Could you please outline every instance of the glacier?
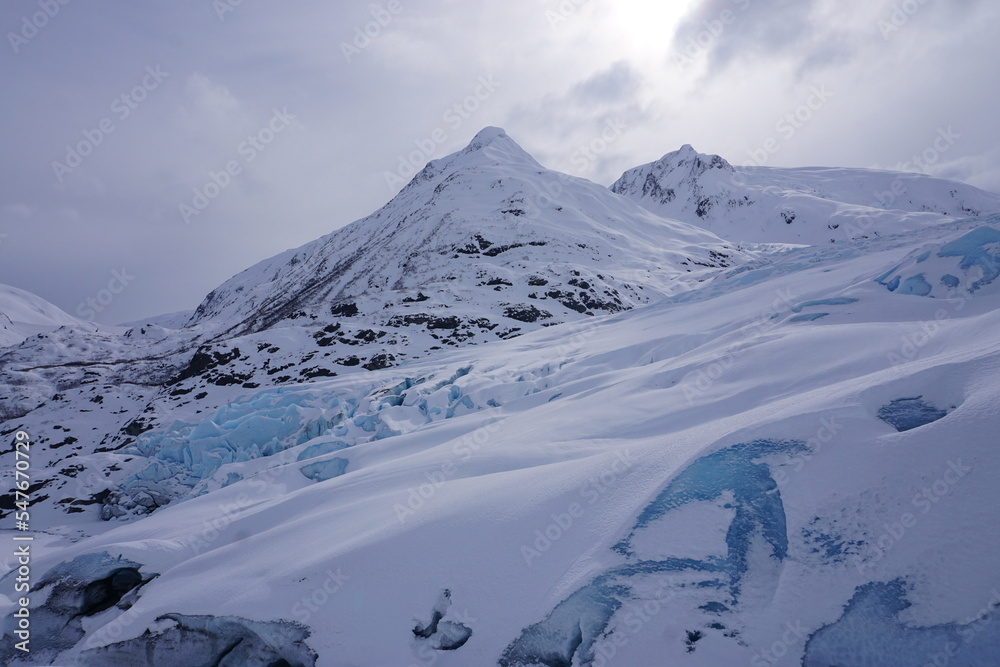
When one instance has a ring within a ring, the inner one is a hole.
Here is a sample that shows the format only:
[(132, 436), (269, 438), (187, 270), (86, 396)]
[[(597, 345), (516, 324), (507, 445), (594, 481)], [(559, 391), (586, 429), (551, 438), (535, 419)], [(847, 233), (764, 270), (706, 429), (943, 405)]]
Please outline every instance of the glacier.
[[(6, 639), (0, 648), (5, 664), (160, 664), (584, 666), (659, 664), (876, 667), (883, 664), (992, 664), (1000, 653), (996, 625), (997, 484), (1000, 370), (1000, 204), (994, 195), (931, 177), (842, 169), (760, 169), (750, 173), (687, 146), (607, 187), (546, 170), (500, 129), (489, 128), (461, 151), (433, 162), (381, 210), (313, 243), (280, 254), (223, 283), (192, 313), (110, 328), (65, 318), (32, 295), (3, 291), (0, 308), (16, 326), (0, 352), (0, 432), (32, 434), (32, 655), (24, 656)], [(15, 619), (16, 560), (0, 558), (0, 612), (8, 638)], [(872, 206), (871, 192), (903, 177), (908, 195), (891, 206)], [(1, 534), (15, 536), (13, 493), (0, 496)], [(14, 453), (7, 448), (0, 473), (13, 489)]]

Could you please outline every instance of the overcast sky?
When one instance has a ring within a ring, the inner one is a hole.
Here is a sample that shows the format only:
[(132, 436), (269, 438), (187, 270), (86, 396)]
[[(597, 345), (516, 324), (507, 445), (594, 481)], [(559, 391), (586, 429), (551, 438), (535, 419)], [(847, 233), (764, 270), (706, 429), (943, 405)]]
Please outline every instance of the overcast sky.
[[(721, 0), (651, 2), (634, 0), (396, 0), (380, 3), (308, 0), (6, 0), (0, 5), (2, 94), (0, 98), (0, 281), (37, 293), (72, 314), (115, 279), (129, 284), (96, 318), (108, 324), (194, 307), (216, 285), (261, 259), (312, 240), (374, 211), (394, 195), (411, 163), (422, 163), (460, 149), (485, 125), (501, 126), (543, 165), (609, 185), (626, 169), (651, 161), (686, 143), (739, 164), (853, 166), (921, 170), (1000, 192), (1000, 131), (996, 69), (1000, 61), (1000, 4), (993, 0)], [(599, 155), (581, 151), (610, 125), (625, 130)], [(932, 164), (913, 163), (943, 132), (952, 138)]]

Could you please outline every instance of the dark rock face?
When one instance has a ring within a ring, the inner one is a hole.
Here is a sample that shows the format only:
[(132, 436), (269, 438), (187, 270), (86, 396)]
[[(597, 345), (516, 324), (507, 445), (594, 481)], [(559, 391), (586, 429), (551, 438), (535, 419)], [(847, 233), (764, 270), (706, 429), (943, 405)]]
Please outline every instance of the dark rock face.
[(521, 322), (532, 323), (537, 321), (551, 318), (553, 316), (547, 311), (541, 310), (532, 305), (525, 305), (520, 305), (508, 307), (504, 311), (504, 316)]

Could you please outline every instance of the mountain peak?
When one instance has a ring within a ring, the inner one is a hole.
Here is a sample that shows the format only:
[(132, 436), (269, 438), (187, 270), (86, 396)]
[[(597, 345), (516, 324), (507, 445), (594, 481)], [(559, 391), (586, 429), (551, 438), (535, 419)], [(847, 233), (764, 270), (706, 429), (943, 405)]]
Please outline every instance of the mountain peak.
[(697, 151), (689, 144), (685, 144), (676, 151), (668, 153), (655, 163), (656, 167), (668, 171), (676, 169), (680, 167), (689, 166), (691, 171), (699, 175), (710, 169), (720, 169), (733, 172), (733, 167), (723, 158), (717, 155), (702, 154)]
[(510, 140), (504, 129), (493, 126), (487, 126), (478, 132), (465, 150), (468, 151), (478, 150), (498, 140), (505, 139)]
[(459, 155), (483, 155), (495, 163), (528, 161), (531, 165), (540, 167), (533, 157), (529, 154), (515, 141), (508, 136), (504, 129), (492, 126), (487, 126), (478, 133)]

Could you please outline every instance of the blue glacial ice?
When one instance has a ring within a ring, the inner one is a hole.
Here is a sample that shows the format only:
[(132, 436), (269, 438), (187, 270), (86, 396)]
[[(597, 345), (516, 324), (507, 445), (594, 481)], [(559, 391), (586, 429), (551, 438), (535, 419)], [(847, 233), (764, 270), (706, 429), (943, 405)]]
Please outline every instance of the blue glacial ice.
[(332, 441), (318, 443), (305, 448), (298, 454), (297, 461), (304, 461), (313, 458), (333, 453), (347, 448), (351, 445), (341, 440), (334, 440)]
[(893, 426), (898, 432), (903, 432), (917, 428), (944, 418), (948, 414), (947, 410), (940, 409), (924, 401), (922, 395), (914, 398), (903, 398), (894, 400), (879, 409), (877, 413), (878, 418)]
[[(551, 667), (570, 667), (574, 664), (588, 665), (595, 659), (594, 644), (608, 635), (613, 616), (626, 602), (637, 599), (635, 582), (648, 586), (650, 578), (668, 586), (672, 574), (702, 574), (705, 578), (694, 586), (728, 595), (732, 605), (738, 602), (741, 582), (748, 572), (750, 550), (755, 543), (763, 542), (775, 562), (781, 562), (788, 554), (785, 514), (781, 496), (765, 458), (783, 456), (806, 451), (806, 444), (799, 441), (758, 440), (733, 446), (699, 458), (681, 471), (639, 515), (627, 535), (613, 546), (613, 550), (626, 559), (625, 563), (608, 569), (558, 604), (545, 619), (527, 628), (506, 649), (500, 659), (500, 666), (544, 665)], [(637, 557), (634, 546), (635, 538), (644, 531), (654, 530), (657, 520), (689, 503), (721, 500), (735, 513), (725, 536), (727, 555), (700, 559), (666, 557), (655, 560), (643, 560)], [(716, 610), (729, 608), (720, 602), (708, 602), (707, 609)]]
[(950, 289), (954, 289), (958, 287), (961, 282), (959, 278), (950, 274), (944, 274), (941, 278), (941, 284), (945, 287)]
[(807, 301), (802, 303), (792, 308), (792, 312), (797, 313), (801, 313), (804, 309), (819, 306), (835, 306), (848, 305), (856, 303), (860, 300), (856, 298), (846, 297), (835, 298)]
[(157, 618), (157, 628), (132, 639), (88, 650), (81, 654), (76, 664), (82, 667), (159, 667), (165, 665), (199, 665), (225, 667), (259, 666), (264, 667), (313, 667), (318, 656), (304, 643), (311, 633), (303, 626), (289, 621), (265, 622), (230, 616), (222, 617), (167, 614)]
[(941, 257), (956, 257), (960, 258), (959, 268), (967, 272), (977, 267), (981, 272), (981, 278), (968, 287), (970, 292), (974, 292), (982, 287), (991, 283), (1000, 277), (1000, 231), (993, 228), (984, 226), (976, 229), (960, 238), (943, 246), (937, 255)]
[(811, 322), (827, 317), (830, 313), (821, 312), (819, 313), (815, 313), (803, 314), (794, 316), (788, 320), (791, 323)]
[(335, 458), (306, 465), (299, 469), (305, 477), (316, 482), (323, 482), (343, 475), (346, 473), (349, 461), (341, 458)]
[(932, 291), (932, 287), (926, 278), (922, 273), (910, 277), (903, 281), (898, 293), (905, 295), (926, 296), (930, 295)]
[[(877, 277), (875, 281), (884, 286), (890, 291), (901, 294), (931, 297), (945, 297), (964, 286), (966, 292), (971, 294), (995, 282), (1000, 275), (1000, 231), (992, 227), (984, 226), (976, 229), (951, 242), (942, 245), (936, 253), (925, 251)], [(932, 257), (945, 261), (931, 262)]]
[[(214, 477), (223, 466), (269, 457), (319, 438), (325, 441), (306, 447), (297, 460), (314, 458), (366, 442), (398, 436), (406, 428), (483, 409), (456, 383), (471, 372), (472, 366), (463, 366), (436, 382), (434, 377), (408, 378), (388, 388), (346, 396), (337, 392), (284, 388), (264, 390), (220, 408), (213, 416), (196, 423), (179, 422), (142, 435), (123, 452), (147, 458), (147, 466), (123, 481), (106, 499), (100, 515), (105, 519), (145, 514), (176, 500), (203, 494), (214, 486), (227, 486), (242, 481), (241, 473), (231, 470)], [(320, 482), (345, 473), (347, 460), (309, 463), (301, 468), (304, 475)]]
[(474, 631), (466, 625), (456, 621), (444, 620), (452, 603), (450, 590), (445, 589), (441, 594), (432, 609), (430, 622), (426, 624), (419, 624), (413, 628), (412, 632), (418, 641), (427, 640), (431, 648), (442, 651), (454, 651), (464, 646), (471, 637)]
[[(223, 465), (272, 456), (322, 435), (345, 420), (353, 418), (358, 401), (279, 389), (259, 393), (247, 400), (221, 407), (213, 417), (194, 424), (176, 422), (168, 428), (139, 437), (131, 450), (149, 459), (147, 467), (128, 478), (108, 498), (102, 510), (102, 518), (108, 519), (130, 514), (147, 513), (178, 498), (189, 495), (199, 483), (212, 477)], [(234, 482), (230, 475), (224, 483)]]
[(838, 621), (815, 632), (807, 641), (802, 662), (803, 667), (829, 667), (833, 665), (856, 667), (909, 667), (929, 665), (946, 665), (950, 667), (979, 667), (996, 664), (1000, 653), (1000, 623), (996, 623), (996, 598), (975, 618), (964, 624), (948, 624), (926, 627), (910, 626), (898, 620), (899, 614), (911, 606), (903, 580), (872, 582), (858, 588)]

